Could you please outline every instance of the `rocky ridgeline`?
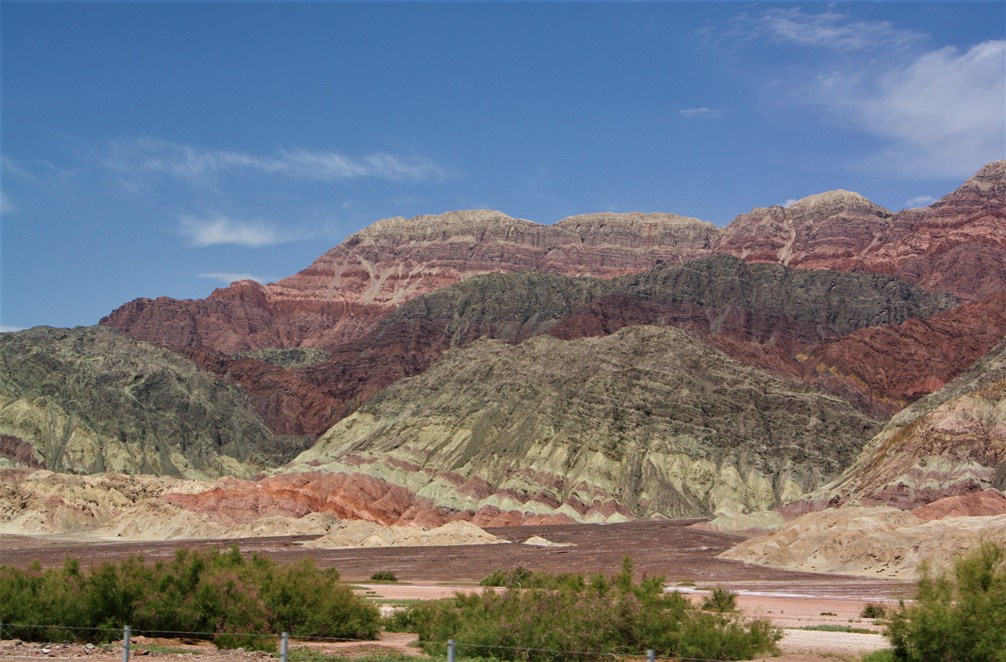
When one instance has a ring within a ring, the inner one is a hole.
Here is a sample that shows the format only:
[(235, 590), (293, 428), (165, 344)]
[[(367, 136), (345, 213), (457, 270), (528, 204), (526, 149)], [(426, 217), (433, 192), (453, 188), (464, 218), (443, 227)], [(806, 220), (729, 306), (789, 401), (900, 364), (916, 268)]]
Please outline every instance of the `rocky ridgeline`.
[(391, 310), (407, 300), (473, 276), (492, 272), (553, 271), (563, 274), (609, 277), (647, 270), (660, 263), (679, 263), (717, 252), (729, 253), (748, 261), (775, 262), (807, 269), (829, 269), (898, 275), (931, 291), (947, 291), (969, 301), (1006, 291), (1006, 194), (1003, 183), (1006, 161), (987, 165), (960, 188), (929, 208), (892, 213), (854, 193), (837, 191), (811, 196), (786, 207), (769, 207), (740, 215), (724, 231), (702, 221), (668, 214), (598, 214), (572, 217), (548, 226), (485, 210), (449, 212), (441, 215), (386, 219), (348, 238), (296, 275), (265, 286), (246, 280), (218, 290), (205, 300), (140, 299), (124, 304), (101, 322), (162, 346), (207, 348), (230, 354), (260, 349), (306, 346), (328, 348), (365, 335)]

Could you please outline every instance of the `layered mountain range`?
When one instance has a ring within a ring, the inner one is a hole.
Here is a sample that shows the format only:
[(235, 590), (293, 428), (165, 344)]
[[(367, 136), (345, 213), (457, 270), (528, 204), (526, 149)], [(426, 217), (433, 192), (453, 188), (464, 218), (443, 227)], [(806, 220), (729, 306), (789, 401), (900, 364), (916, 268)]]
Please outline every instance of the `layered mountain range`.
[[(600, 214), (571, 217), (549, 226), (485, 210), (383, 220), (353, 235), (297, 274), (267, 286), (243, 280), (200, 300), (138, 299), (110, 313), (97, 329), (37, 330), (0, 336), (0, 463), (72, 472), (125, 471), (204, 477), (274, 472), (265, 482), (222, 484), (210, 492), (179, 498), (173, 506), (214, 513), (238, 503), (273, 504), (266, 510), (300, 517), (306, 502), (316, 511), (389, 523), (467, 518), (483, 524), (708, 515), (781, 507), (808, 493), (829, 495), (793, 504), (870, 501), (912, 506), (973, 489), (1003, 488), (998, 424), (962, 426), (979, 438), (974, 453), (957, 453), (964, 433), (934, 434), (947, 407), (932, 398), (957, 398), (962, 386), (941, 390), (1001, 343), (1006, 332), (1006, 162), (995, 162), (932, 206), (892, 213), (852, 192), (834, 191), (740, 215), (725, 228), (671, 214)], [(895, 423), (926, 406), (927, 425)], [(995, 354), (971, 370), (997, 375)], [(993, 380), (968, 373), (969, 385)], [(315, 493), (334, 479), (334, 492)]]

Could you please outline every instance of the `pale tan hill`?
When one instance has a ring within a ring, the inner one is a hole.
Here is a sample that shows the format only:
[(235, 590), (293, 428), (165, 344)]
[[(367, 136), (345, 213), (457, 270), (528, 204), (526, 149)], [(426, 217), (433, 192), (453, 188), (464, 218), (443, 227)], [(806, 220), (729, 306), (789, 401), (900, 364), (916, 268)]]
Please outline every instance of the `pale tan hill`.
[(413, 526), (389, 527), (370, 522), (357, 520), (342, 522), (334, 526), (321, 538), (305, 543), (306, 547), (327, 549), (338, 548), (369, 547), (434, 546), (500, 544), (510, 542), (489, 534), (476, 525), (466, 521), (454, 521), (435, 528), (426, 528)]
[(789, 522), (774, 532), (747, 540), (721, 554), (721, 558), (794, 570), (858, 575), (874, 577), (914, 578), (924, 560), (936, 568), (947, 567), (954, 558), (983, 542), (1006, 544), (1006, 515), (986, 517), (954, 517), (926, 522), (910, 513), (886, 506), (841, 508), (806, 514)]

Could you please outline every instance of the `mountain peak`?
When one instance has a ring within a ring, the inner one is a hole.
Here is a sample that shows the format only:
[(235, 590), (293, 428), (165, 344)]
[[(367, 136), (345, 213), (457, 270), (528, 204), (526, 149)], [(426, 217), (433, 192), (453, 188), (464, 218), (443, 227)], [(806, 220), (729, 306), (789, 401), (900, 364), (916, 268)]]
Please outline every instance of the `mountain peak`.
[(874, 203), (864, 196), (858, 193), (842, 189), (838, 189), (807, 196), (790, 205), (788, 209), (794, 212), (807, 212), (812, 211), (816, 213), (824, 212), (830, 214), (843, 210), (860, 210), (872, 212), (880, 211), (889, 216), (890, 211)]

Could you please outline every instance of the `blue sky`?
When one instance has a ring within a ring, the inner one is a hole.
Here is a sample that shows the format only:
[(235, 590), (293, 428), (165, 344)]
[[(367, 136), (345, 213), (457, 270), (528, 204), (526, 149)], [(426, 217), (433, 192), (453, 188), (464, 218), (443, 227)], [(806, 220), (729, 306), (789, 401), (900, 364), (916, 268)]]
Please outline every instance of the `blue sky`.
[(736, 214), (835, 188), (853, 189), (894, 210), (925, 204), (951, 191), (987, 161), (1006, 158), (1006, 9), (1005, 3), (596, 3), (588, 4), (294, 3), (34, 3), (1, 1), (0, 6), (0, 329), (91, 324), (126, 300), (142, 296), (203, 297), (235, 277), (274, 280), (296, 272), (343, 238), (380, 218), (487, 207), (543, 223), (591, 211), (667, 211), (726, 225)]

